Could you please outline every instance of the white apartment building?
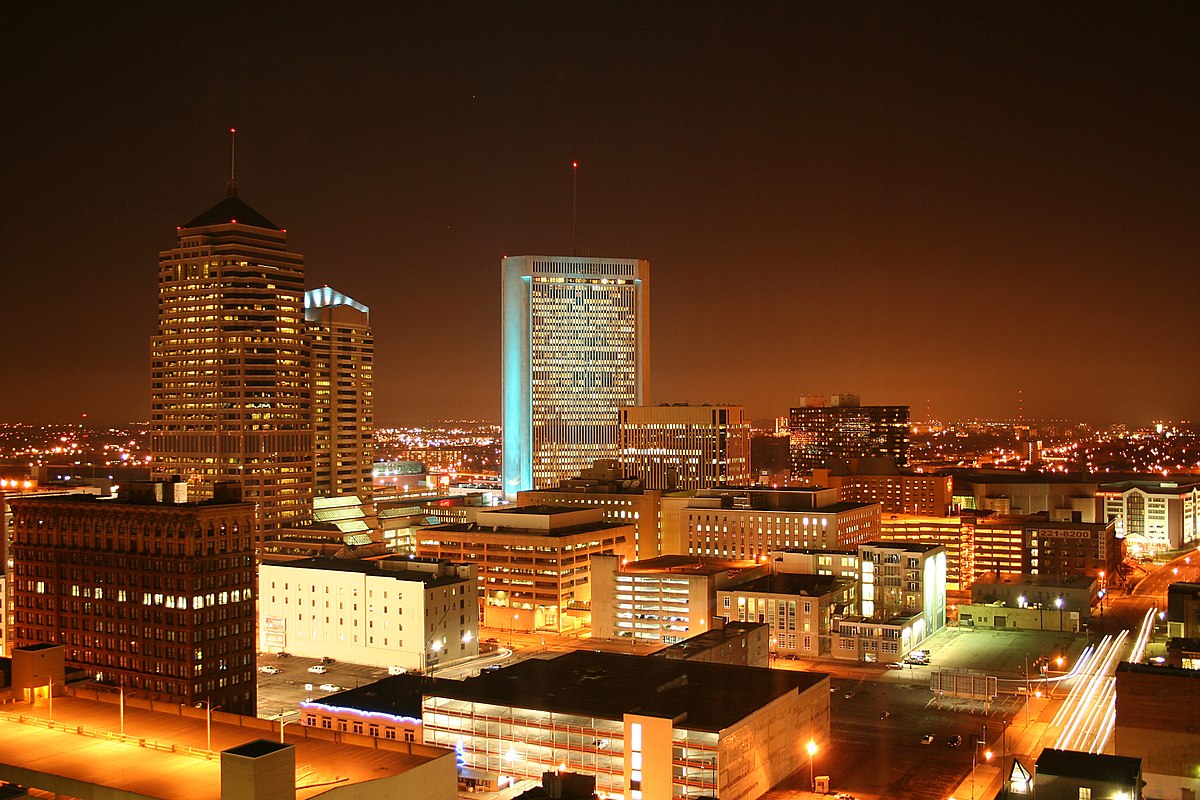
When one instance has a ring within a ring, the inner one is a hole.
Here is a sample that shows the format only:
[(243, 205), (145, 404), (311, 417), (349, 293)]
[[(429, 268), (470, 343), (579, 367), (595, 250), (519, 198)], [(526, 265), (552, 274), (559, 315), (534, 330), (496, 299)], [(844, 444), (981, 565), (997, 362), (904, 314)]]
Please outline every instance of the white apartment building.
[(310, 658), (330, 657), (340, 661), (376, 666), (399, 666), (411, 671), (426, 670), (478, 655), (479, 601), (475, 566), (394, 556), (358, 560), (315, 558), (259, 566), (259, 628), (261, 652), (286, 652)]

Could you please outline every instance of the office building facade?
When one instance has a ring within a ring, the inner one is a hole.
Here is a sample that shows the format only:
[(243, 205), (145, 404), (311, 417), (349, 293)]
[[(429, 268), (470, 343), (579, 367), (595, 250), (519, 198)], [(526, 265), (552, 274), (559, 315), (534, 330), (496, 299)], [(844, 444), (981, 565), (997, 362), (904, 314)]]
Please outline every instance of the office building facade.
[(626, 472), (641, 479), (646, 488), (668, 491), (714, 488), (720, 486), (746, 486), (752, 483), (750, 463), (750, 424), (741, 406), (718, 406), (661, 405), (657, 406), (637, 406), (620, 409), (620, 462)]
[(373, 376), (374, 346), (368, 307), (326, 286), (304, 294), (305, 318), (312, 354), (312, 396), (314, 455), (314, 494), (318, 497), (353, 495), (369, 502), (373, 489), (373, 425), (374, 419)]
[(649, 330), (649, 263), (643, 260), (577, 257), (517, 256), (502, 259), (502, 301), (503, 489), (507, 498), (515, 498), (517, 491), (550, 487), (590, 466), (596, 459), (617, 458), (619, 446), (618, 408), (644, 404)]
[(884, 514), (908, 514), (930, 516), (946, 516), (953, 508), (952, 478), (948, 474), (922, 473), (899, 469), (890, 459), (874, 458), (835, 462), (831, 465), (812, 469), (811, 483), (838, 489), (840, 499), (847, 501), (878, 502)]
[(1200, 539), (1200, 482), (1164, 481), (1128, 481), (1101, 485), (1095, 495), (1104, 522), (1116, 522), (1118, 533), (1124, 538), (1131, 553), (1138, 556), (1179, 549)]
[(212, 500), (189, 503), (184, 483), (133, 484), (121, 500), (102, 500), (90, 496), (11, 499), (14, 516), (13, 581), (14, 644), (63, 644), (67, 665), (88, 671), (100, 683), (134, 689), (145, 698), (187, 704), (210, 702), (234, 713), (256, 714), (253, 504), (241, 502), (235, 483), (217, 486)]
[(412, 671), (431, 669), (478, 655), (478, 586), (474, 566), (395, 556), (363, 559), (313, 558), (260, 566), (259, 635), (262, 652), (285, 652), (311, 658), (331, 657), (339, 661), (377, 666), (396, 666)]
[(313, 488), (313, 451), (310, 354), (304, 316), (303, 257), (287, 248), (287, 233), (239, 199), (236, 186), (231, 181), (227, 198), (178, 229), (175, 247), (159, 253), (157, 334), (152, 337), (151, 446), (155, 477), (181, 476), (201, 491), (219, 481), (236, 481), (246, 501), (257, 504), (259, 533), (309, 520)]
[(843, 460), (880, 457), (889, 459), (902, 468), (907, 465), (910, 414), (908, 406), (861, 406), (856, 395), (805, 398), (805, 405), (789, 410), (790, 461), (793, 478), (805, 475), (835, 459)]

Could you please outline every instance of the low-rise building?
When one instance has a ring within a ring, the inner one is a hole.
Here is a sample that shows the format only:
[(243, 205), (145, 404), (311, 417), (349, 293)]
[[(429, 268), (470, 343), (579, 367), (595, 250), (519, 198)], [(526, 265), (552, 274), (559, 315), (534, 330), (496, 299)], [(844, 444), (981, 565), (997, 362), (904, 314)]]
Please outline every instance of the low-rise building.
[(1125, 798), (1139, 800), (1143, 797), (1141, 758), (1045, 748), (1037, 758), (1033, 780), (1033, 789), (1038, 800), (1100, 800), (1104, 798)]
[(886, 513), (881, 518), (880, 541), (911, 542), (940, 545), (946, 549), (946, 580), (948, 592), (968, 588), (974, 575), (974, 516), (938, 516)]
[(749, 577), (768, 574), (769, 566), (752, 561), (711, 559), (682, 555), (671, 555), (638, 561), (626, 562), (616, 555), (595, 555), (591, 561), (592, 595), (592, 633), (599, 639), (628, 639), (647, 644), (674, 644), (709, 629), (714, 615), (723, 613), (717, 609), (717, 594), (720, 588)]
[(567, 506), (511, 506), (477, 514), (476, 522), (438, 525), (416, 531), (418, 556), (476, 565), (478, 571), (485, 626), (524, 631), (544, 629), (560, 632), (574, 629), (590, 618), (591, 586), (591, 557), (608, 553), (627, 560), (633, 556), (634, 525), (604, 522), (602, 509)]
[(671, 646), (656, 651), (651, 657), (741, 666), (766, 667), (770, 666), (769, 635), (768, 626), (760, 623), (726, 622), (722, 617), (715, 617), (712, 628)]
[(467, 680), (438, 682), (426, 694), (422, 716), (425, 744), (455, 748), (464, 767), (478, 773), (537, 780), (546, 771), (556, 769), (596, 776), (598, 792), (625, 797), (663, 798), (697, 796), (754, 800), (809, 763), (808, 743), (823, 751), (829, 740), (829, 677), (821, 674), (577, 650), (550, 660), (532, 659)]
[[(1117, 752), (1141, 761), (1141, 777), (1146, 781), (1145, 796), (1155, 798), (1200, 798), (1200, 731), (1196, 727), (1194, 710), (1200, 705), (1200, 670), (1131, 664), (1124, 662), (1118, 665), (1115, 675), (1115, 713), (1114, 746)], [(1043, 796), (1038, 785), (1038, 799)]]
[(773, 656), (815, 658), (829, 654), (830, 635), (835, 620), (856, 604), (856, 582), (827, 575), (776, 573), (746, 580), (718, 591), (718, 612), (730, 621), (766, 623), (769, 627), (770, 651)]
[(285, 652), (313, 658), (328, 657), (347, 662), (377, 666), (399, 666), (409, 670), (423, 670), (478, 655), (478, 585), (474, 565), (392, 556), (367, 559), (313, 558), (260, 566), (259, 637), (262, 652)]
[(1099, 580), (1085, 576), (1061, 577), (1049, 575), (1002, 573), (982, 576), (971, 587), (971, 606), (960, 605), (958, 609), (959, 624), (982, 627), (1006, 627), (1041, 630), (1079, 631), (1082, 623), (1088, 621), (1092, 601), (1098, 592)]
[(1168, 585), (1166, 615), (1167, 633), (1169, 637), (1177, 638), (1200, 639), (1200, 584), (1188, 582), (1178, 582)]

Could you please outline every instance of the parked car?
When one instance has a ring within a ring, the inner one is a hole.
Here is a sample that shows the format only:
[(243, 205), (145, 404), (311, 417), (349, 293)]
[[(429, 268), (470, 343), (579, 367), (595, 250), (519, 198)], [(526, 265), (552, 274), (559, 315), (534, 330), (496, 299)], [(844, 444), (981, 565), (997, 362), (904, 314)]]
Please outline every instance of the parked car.
[(309, 667), (307, 672), (314, 674), (323, 674), (327, 672), (327, 667), (317, 664)]
[(328, 692), (338, 692), (342, 690), (340, 686), (329, 683), (325, 683), (320, 685), (320, 690)]
[(278, 674), (281, 670), (275, 666), (269, 665), (264, 665), (259, 667), (258, 666), (258, 671), (262, 673), (273, 675)]
[(935, 740), (935, 735), (931, 733), (927, 733), (921, 736), (920, 743), (923, 745), (931, 745)]
[(855, 693), (856, 692), (850, 691), (849, 691), (844, 694), (844, 698), (848, 700), (854, 697)]
[(277, 658), (288, 658), (291, 654), (284, 651), (279, 651), (276, 655)]
[(959, 747), (962, 743), (963, 740), (961, 735), (951, 735), (947, 741), (948, 746), (953, 747)]
[(887, 662), (885, 666), (889, 669), (895, 669), (900, 670), (904, 668), (903, 664), (899, 662)]
[(321, 663), (327, 665), (335, 663), (335, 660), (330, 657), (326, 656), (321, 658)]
[(391, 676), (405, 674), (407, 670), (403, 667), (396, 665), (392, 665), (388, 667), (388, 674)]

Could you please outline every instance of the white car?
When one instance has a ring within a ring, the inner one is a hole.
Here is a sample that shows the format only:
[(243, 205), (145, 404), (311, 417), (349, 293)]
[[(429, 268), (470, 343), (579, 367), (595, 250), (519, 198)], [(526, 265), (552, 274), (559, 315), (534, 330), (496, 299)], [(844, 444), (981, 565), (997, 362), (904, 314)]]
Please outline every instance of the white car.
[(270, 665), (264, 665), (259, 667), (258, 666), (258, 671), (262, 673), (273, 675), (280, 673), (280, 669), (274, 666)]
[(324, 674), (328, 671), (326, 667), (318, 664), (309, 667), (307, 672), (314, 674)]
[(330, 683), (320, 684), (320, 690), (328, 692), (339, 692), (343, 689), (339, 686)]

